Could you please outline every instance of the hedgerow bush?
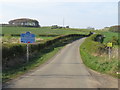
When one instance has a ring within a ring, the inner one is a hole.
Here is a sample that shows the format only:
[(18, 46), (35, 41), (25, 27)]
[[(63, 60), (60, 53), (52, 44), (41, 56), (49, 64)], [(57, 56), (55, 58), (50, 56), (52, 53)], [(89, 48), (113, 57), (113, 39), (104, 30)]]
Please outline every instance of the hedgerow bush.
[(11, 34), (11, 36), (20, 36), (20, 34)]
[(26, 46), (25, 44), (3, 44), (2, 47), (2, 58), (4, 59), (9, 57), (10, 58), (20, 55), (24, 55), (25, 54)]

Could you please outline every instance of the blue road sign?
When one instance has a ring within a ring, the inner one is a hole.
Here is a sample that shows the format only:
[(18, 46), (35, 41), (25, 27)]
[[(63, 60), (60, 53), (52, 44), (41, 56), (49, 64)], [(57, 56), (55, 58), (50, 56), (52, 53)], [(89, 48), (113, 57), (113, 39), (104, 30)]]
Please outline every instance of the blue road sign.
[(21, 43), (34, 43), (35, 41), (35, 34), (31, 34), (30, 32), (26, 32), (26, 33), (21, 34)]

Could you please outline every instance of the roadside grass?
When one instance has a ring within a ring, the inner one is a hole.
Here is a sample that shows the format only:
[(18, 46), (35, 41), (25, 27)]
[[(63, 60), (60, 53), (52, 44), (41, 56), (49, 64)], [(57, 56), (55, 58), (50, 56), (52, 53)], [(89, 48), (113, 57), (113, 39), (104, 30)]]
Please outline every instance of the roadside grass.
[(103, 52), (101, 54), (99, 48), (102, 47), (104, 47), (103, 44), (102, 44), (98, 42), (93, 41), (93, 37), (94, 39), (95, 35), (93, 35), (87, 38), (86, 39), (82, 44), (80, 47), (80, 51), (81, 57), (85, 65), (90, 68), (99, 72), (111, 75), (115, 77), (116, 77), (120, 78), (120, 75), (117, 75), (117, 73), (119, 69), (118, 63), (120, 63), (120, 62), (119, 62), (117, 57), (114, 57), (109, 60), (108, 56), (109, 55)]

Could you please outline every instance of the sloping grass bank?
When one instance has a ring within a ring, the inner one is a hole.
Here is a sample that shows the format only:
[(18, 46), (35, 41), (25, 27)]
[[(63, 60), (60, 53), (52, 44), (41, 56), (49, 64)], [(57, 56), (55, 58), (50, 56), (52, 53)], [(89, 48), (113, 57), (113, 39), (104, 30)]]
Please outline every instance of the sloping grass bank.
[[(107, 52), (105, 48), (106, 48), (105, 45), (99, 42), (94, 41), (94, 37), (95, 38), (97, 34), (95, 34), (87, 38), (86, 39), (80, 47), (80, 51), (81, 57), (85, 65), (90, 68), (99, 72), (108, 74), (116, 77), (118, 76), (117, 74), (118, 70), (120, 67), (120, 65), (118, 68), (118, 58), (116, 57), (114, 57), (109, 60), (108, 55), (106, 52)], [(120, 76), (119, 77), (120, 79)]]

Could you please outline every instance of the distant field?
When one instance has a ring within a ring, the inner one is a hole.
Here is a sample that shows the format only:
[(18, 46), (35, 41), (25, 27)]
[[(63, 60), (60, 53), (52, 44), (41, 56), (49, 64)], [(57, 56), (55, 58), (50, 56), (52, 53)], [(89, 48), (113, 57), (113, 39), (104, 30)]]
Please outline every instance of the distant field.
[(74, 34), (88, 34), (89, 32), (89, 30), (79, 29), (52, 29), (49, 27), (34, 28), (32, 27), (2, 27), (2, 33), (6, 35), (14, 34), (18, 34), (25, 33), (27, 31), (31, 31), (29, 32), (33, 33), (37, 35), (41, 34), (50, 35), (48, 34), (52, 35), (57, 34), (55, 35), (59, 35)]

